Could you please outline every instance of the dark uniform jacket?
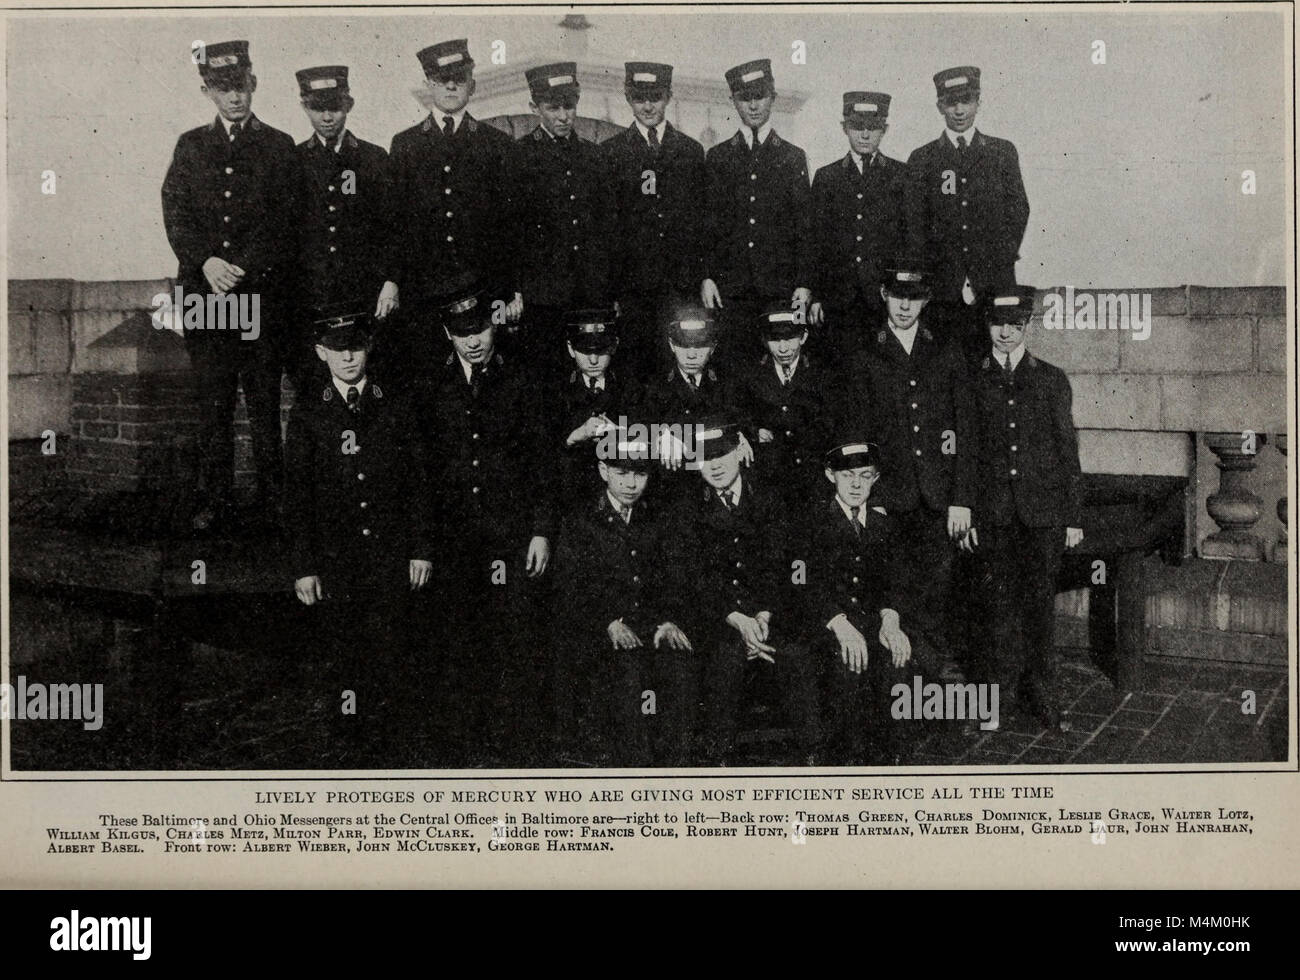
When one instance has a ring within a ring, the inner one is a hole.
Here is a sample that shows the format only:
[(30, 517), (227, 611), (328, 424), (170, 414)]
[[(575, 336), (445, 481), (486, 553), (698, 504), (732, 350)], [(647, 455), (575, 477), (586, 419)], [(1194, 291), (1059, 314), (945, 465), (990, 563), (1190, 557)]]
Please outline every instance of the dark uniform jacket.
[(815, 257), (814, 297), (834, 310), (845, 310), (856, 301), (878, 300), (884, 270), (900, 255), (906, 245), (906, 216), (907, 170), (904, 164), (879, 152), (860, 174), (850, 154), (817, 170), (812, 186)]
[(606, 372), (604, 389), (588, 388), (580, 371), (572, 371), (547, 410), (547, 422), (555, 427), (549, 450), (560, 460), (557, 476), (559, 501), (577, 503), (588, 499), (602, 484), (596, 468), (596, 449), (598, 440), (581, 441), (571, 446), (566, 444), (569, 434), (593, 417), (604, 416), (617, 424), (621, 415), (633, 422), (641, 421), (638, 412), (642, 399), (642, 389), (636, 381), (611, 368)]
[[(1028, 221), (1029, 207), (1021, 176), (1017, 151), (1011, 142), (976, 131), (970, 146), (963, 153), (949, 141), (946, 133), (913, 151), (908, 161), (912, 185), (909, 201), (908, 235), (912, 253), (925, 256), (935, 265), (937, 296), (960, 294), (965, 277), (969, 277), (975, 294), (982, 296), (1015, 282), (1015, 264)], [(950, 175), (952, 193), (944, 193)]]
[(959, 349), (942, 343), (920, 322), (910, 357), (891, 330), (882, 326), (854, 362), (844, 410), (845, 417), (861, 421), (870, 438), (880, 444), (883, 472), (872, 493), (872, 501), (892, 512), (909, 512), (921, 506), (944, 513), (949, 506), (971, 507), (974, 503), (974, 475), (977, 450), (973, 403), (968, 375)]
[(517, 256), (524, 303), (563, 309), (607, 305), (611, 302), (610, 261), (610, 224), (613, 214), (613, 191), (608, 159), (602, 148), (573, 134), (561, 141), (552, 137), (540, 125), (516, 144), (515, 194), (519, 203), (520, 242)]
[(214, 255), (246, 271), (237, 292), (284, 294), (294, 255), (294, 145), (291, 137), (250, 115), (239, 138), (232, 142), (219, 118), (204, 126), (187, 131), (179, 139), (162, 187), (163, 218), (169, 242), (178, 259), (177, 279), (184, 290), (197, 293), (211, 292), (201, 266)]
[(741, 133), (707, 151), (708, 186), (706, 204), (706, 277), (715, 281), (726, 303), (727, 296), (743, 295), (770, 298), (787, 297), (795, 287), (812, 287), (814, 273), (812, 253), (811, 192), (804, 150), (781, 138), (773, 129), (765, 141), (752, 152)]
[(564, 600), (564, 613), (580, 642), (609, 646), (607, 627), (620, 617), (650, 651), (658, 624), (678, 621), (686, 594), (677, 582), (684, 565), (680, 551), (680, 530), (643, 499), (634, 506), (629, 524), (617, 514), (602, 483), (600, 492), (586, 495), (580, 506), (564, 518), (557, 548), (557, 583)]
[(461, 291), (481, 281), (518, 288), (512, 279), (515, 232), (510, 170), (514, 147), (510, 136), (475, 119), (467, 112), (451, 140), (435, 123), (432, 115), (394, 137), (389, 154), (394, 216), (400, 211), (403, 220), (391, 222), (392, 259), (404, 307), (418, 316), (426, 312), (425, 304)]
[(892, 516), (879, 514), (874, 493), (867, 501), (862, 533), (857, 533), (833, 494), (820, 497), (809, 518), (807, 526), (806, 584), (802, 588), (801, 618), (809, 642), (827, 641), (833, 637), (826, 627), (834, 617), (843, 613), (873, 646), (878, 646), (881, 608), (891, 608), (899, 612), (904, 632), (909, 628), (905, 608), (908, 590), (899, 577), (909, 563)]
[(299, 246), (297, 269), (299, 276), (299, 305), (305, 310), (334, 310), (344, 304), (358, 310), (373, 310), (378, 294), (389, 275), (390, 241), (395, 224), (390, 208), (386, 152), (380, 147), (359, 139), (348, 130), (338, 151), (326, 147), (315, 134), (297, 146), (300, 181), (297, 222)]
[[(360, 411), (353, 414), (331, 380), (299, 400), (291, 412), (286, 441), (286, 516), (292, 536), (293, 577), (320, 576), (327, 595), (344, 596), (383, 590), (400, 594), (409, 588), (409, 560), (436, 560), (427, 490), (430, 477), (427, 445), (410, 399), (385, 388), (371, 378), (361, 394)], [(345, 454), (345, 436), (350, 431), (356, 452)]]
[(792, 625), (787, 616), (795, 609), (792, 579), (788, 515), (777, 494), (748, 470), (742, 470), (740, 504), (734, 509), (726, 508), (715, 489), (697, 475), (697, 485), (682, 506), (692, 554), (685, 560), (692, 563), (692, 626), (708, 644), (738, 635), (725, 621), (732, 611), (751, 617), (764, 610), (772, 612), (774, 635)]
[(1017, 521), (1028, 527), (1082, 527), (1082, 481), (1076, 433), (1072, 417), (1072, 390), (1065, 372), (1025, 351), (1009, 385), (1005, 384), (1001, 367), (992, 355), (987, 356), (976, 373), (979, 448), (978, 489), (973, 524), (1007, 525)]
[(721, 369), (710, 363), (701, 374), (698, 387), (688, 382), (676, 366), (655, 376), (645, 387), (641, 407), (641, 414), (647, 422), (656, 422), (662, 425), (697, 425), (712, 416), (734, 412), (740, 404), (738, 387)]
[[(653, 152), (635, 123), (600, 145), (609, 155), (614, 177), (613, 261), (614, 283), (618, 295), (660, 296), (665, 290), (695, 294), (703, 277), (701, 251), (705, 180), (704, 151), (700, 144), (667, 123), (659, 149)], [(654, 194), (647, 194), (647, 170), (653, 174)]]
[[(822, 459), (829, 446), (835, 398), (838, 387), (837, 377), (825, 361), (805, 348), (801, 353), (792, 379), (783, 386), (770, 354), (765, 354), (747, 370), (741, 383), (740, 410), (747, 423), (746, 430), (756, 455), (756, 464), (787, 493), (824, 483)], [(773, 433), (773, 442), (762, 444), (757, 435), (758, 429), (767, 429)]]
[(453, 352), (423, 392), (423, 422), (438, 448), (440, 472), (426, 492), (433, 498), (440, 529), (457, 550), (449, 557), (454, 561), (471, 557), (460, 549), (496, 545), (513, 549), (504, 559), (515, 559), (514, 548), (522, 552), (533, 536), (554, 537), (554, 452), (547, 442), (536, 390), (514, 370), (513, 364), (496, 354), (484, 371), (476, 394), (466, 379), (459, 359)]

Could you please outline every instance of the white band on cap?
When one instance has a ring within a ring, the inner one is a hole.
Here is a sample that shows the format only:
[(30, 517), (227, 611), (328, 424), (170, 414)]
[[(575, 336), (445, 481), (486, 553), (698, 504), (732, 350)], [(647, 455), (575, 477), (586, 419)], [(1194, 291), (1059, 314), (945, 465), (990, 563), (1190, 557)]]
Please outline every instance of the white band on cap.
[(768, 322), (774, 323), (783, 322), (794, 322), (794, 312), (777, 312), (768, 314), (767, 318)]
[(436, 63), (440, 67), (457, 62), (463, 59), (462, 53), (457, 52), (455, 53), (439, 57)]
[(635, 458), (639, 456), (649, 457), (650, 451), (649, 443), (644, 442), (619, 442), (617, 445), (618, 456), (624, 458)]
[(651, 83), (656, 82), (658, 79), (655, 74), (642, 72), (633, 73), (633, 81)]
[(569, 84), (570, 85), (575, 84), (573, 76), (569, 75), (562, 75), (560, 76), (553, 76), (547, 80), (550, 87), (555, 87), (561, 85)]
[(698, 441), (703, 441), (721, 438), (724, 434), (722, 428), (706, 430), (700, 433), (697, 438)]
[(864, 444), (852, 444), (840, 448), (840, 452), (842, 456), (846, 456), (860, 454), (868, 454), (870, 451), (868, 445)]
[(476, 307), (478, 303), (477, 297), (471, 296), (455, 303), (450, 306), (450, 312), (457, 313), (465, 312)]
[(706, 320), (684, 320), (677, 323), (680, 330), (701, 330), (706, 328), (708, 324)]
[(590, 322), (578, 324), (578, 329), (583, 332), (597, 333), (598, 332), (604, 332), (607, 325), (603, 322)]
[(913, 282), (920, 281), (922, 278), (921, 274), (910, 272), (901, 271), (896, 273), (896, 280), (904, 282)]
[(959, 85), (967, 84), (968, 80), (967, 76), (957, 76), (944, 81), (944, 87), (949, 88), (955, 87)]
[(223, 56), (211, 57), (207, 61), (209, 68), (218, 68), (230, 66), (238, 63), (239, 59), (237, 55), (221, 55)]
[(1020, 298), (1017, 296), (994, 297), (993, 305), (998, 306), (1016, 306), (1020, 305)]
[(313, 79), (309, 81), (309, 88), (313, 90), (337, 87), (337, 79), (333, 78), (321, 78), (317, 79)]
[(874, 103), (856, 103), (853, 108), (856, 112), (878, 112), (878, 106)]
[(764, 77), (764, 72), (761, 70), (747, 72), (741, 76), (742, 83), (748, 83), (760, 79)]

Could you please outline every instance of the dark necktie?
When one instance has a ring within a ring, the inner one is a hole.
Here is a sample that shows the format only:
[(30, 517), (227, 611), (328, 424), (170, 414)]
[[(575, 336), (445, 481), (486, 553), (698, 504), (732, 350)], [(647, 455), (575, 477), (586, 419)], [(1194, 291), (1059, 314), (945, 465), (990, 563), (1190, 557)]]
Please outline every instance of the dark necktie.
[(657, 152), (660, 146), (660, 140), (657, 132), (657, 128), (652, 127), (647, 130), (647, 138), (649, 146), (652, 151)]
[(864, 530), (864, 526), (858, 515), (858, 510), (851, 511), (850, 519), (856, 536), (860, 538)]
[(477, 396), (481, 386), (483, 374), (483, 365), (479, 363), (473, 363), (470, 368), (470, 377), (469, 381), (473, 395)]
[(959, 135), (957, 139), (957, 145), (960, 152), (964, 153), (967, 148), (967, 141), (964, 135)]
[(625, 525), (630, 525), (630, 521), (632, 513), (632, 507), (629, 505), (620, 505), (619, 510), (619, 514)]
[(718, 491), (718, 495), (725, 508), (729, 511), (734, 511), (736, 507), (736, 503), (734, 495), (734, 491), (726, 490), (722, 491)]
[(346, 403), (349, 410), (355, 414), (360, 413), (360, 392), (358, 386), (349, 386), (346, 393)]
[(230, 129), (230, 142), (233, 144), (237, 143), (243, 129), (243, 123), (233, 123)]
[(455, 134), (455, 122), (454, 117), (448, 115), (444, 117), (443, 124), (443, 132), (448, 139), (453, 138)]
[(752, 135), (751, 152), (756, 152), (760, 149), (759, 129), (756, 127), (750, 127)]
[(1004, 385), (1009, 387), (1013, 384), (1014, 378), (1014, 369), (1011, 363), (1009, 355), (1006, 360), (1002, 365), (1002, 380)]

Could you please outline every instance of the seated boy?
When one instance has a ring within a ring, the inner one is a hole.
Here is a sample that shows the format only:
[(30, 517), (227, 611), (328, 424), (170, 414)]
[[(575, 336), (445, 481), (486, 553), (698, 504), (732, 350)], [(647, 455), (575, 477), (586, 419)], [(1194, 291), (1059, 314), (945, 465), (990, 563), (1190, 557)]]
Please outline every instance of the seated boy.
[[(354, 762), (363, 743), (371, 753), (397, 733), (402, 719), (392, 717), (396, 679), (409, 686), (405, 626), (409, 593), (428, 584), (434, 551), (427, 506), (427, 450), (409, 401), (391, 389), (385, 390), (366, 373), (371, 341), (366, 313), (334, 317), (318, 323), (316, 354), (328, 367), (331, 379), (322, 386), (302, 393), (291, 412), (286, 441), (286, 518), (291, 534), (295, 595), (315, 616), (312, 646), (322, 650), (331, 665), (323, 687), (333, 735), (351, 733), (351, 745), (339, 747)], [(391, 766), (392, 758), (370, 759)]]
[(557, 554), (557, 580), (566, 604), (556, 642), (560, 652), (559, 711), (562, 730), (571, 714), (579, 677), (591, 677), (591, 717), (605, 738), (614, 766), (681, 765), (688, 761), (695, 697), (696, 660), (690, 639), (674, 622), (685, 592), (675, 580), (685, 566), (676, 551), (677, 529), (662, 510), (643, 501), (652, 466), (650, 441), (629, 437), (626, 430), (611, 430), (597, 444), (592, 464), (603, 485), (563, 519)]
[(834, 494), (813, 508), (807, 535), (807, 579), (803, 595), (809, 640), (815, 650), (830, 652), (834, 658), (826, 675), (825, 722), (830, 731), (827, 747), (828, 760), (840, 764), (893, 764), (903, 749), (902, 723), (889, 716), (892, 684), (909, 681), (916, 667), (908, 635), (903, 631), (898, 610), (909, 592), (902, 573), (907, 563), (893, 518), (868, 501), (881, 471), (878, 448), (856, 435), (825, 454), (824, 478), (834, 486)]

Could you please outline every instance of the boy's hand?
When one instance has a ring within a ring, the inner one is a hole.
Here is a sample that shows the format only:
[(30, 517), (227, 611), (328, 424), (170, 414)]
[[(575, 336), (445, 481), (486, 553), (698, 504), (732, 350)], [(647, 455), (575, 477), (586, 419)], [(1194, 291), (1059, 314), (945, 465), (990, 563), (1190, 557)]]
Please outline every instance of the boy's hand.
[(615, 650), (630, 650), (643, 647), (635, 632), (620, 620), (615, 620), (608, 625), (607, 630)]
[(755, 619), (760, 629), (760, 637), (765, 643), (768, 639), (770, 634), (770, 623), (772, 615), (770, 611), (763, 610), (756, 614)]
[(701, 283), (700, 295), (702, 304), (710, 310), (722, 307), (722, 303), (720, 293), (716, 284), (712, 279), (706, 279)]
[(752, 464), (754, 460), (754, 452), (751, 445), (743, 433), (739, 433), (739, 438), (740, 460), (743, 465), (748, 466)]
[(1073, 548), (1080, 544), (1083, 539), (1083, 530), (1080, 528), (1067, 527), (1066, 532), (1066, 543), (1065, 545), (1067, 549)]
[(760, 428), (758, 431), (758, 436), (760, 444), (766, 444), (774, 441), (774, 434), (772, 430), (764, 428)]
[(399, 290), (397, 285), (390, 281), (385, 281), (377, 300), (375, 315), (376, 319), (383, 319), (399, 307)]
[(214, 293), (221, 295), (228, 293), (236, 287), (244, 275), (244, 270), (216, 256), (212, 256), (205, 261), (202, 267), (203, 273)]
[(910, 660), (911, 654), (910, 640), (902, 630), (897, 612), (887, 608), (881, 610), (882, 625), (878, 638), (882, 645), (890, 652), (894, 667), (898, 668), (903, 666)]
[(971, 511), (969, 507), (950, 506), (947, 510), (947, 531), (950, 539), (959, 540), (964, 536), (971, 526)]
[(524, 306), (522, 295), (518, 292), (515, 292), (510, 302), (505, 309), (506, 319), (508, 323), (516, 323), (521, 317), (523, 312)]
[(827, 624), (834, 634), (839, 644), (839, 652), (842, 660), (852, 673), (859, 674), (868, 666), (868, 656), (867, 641), (860, 631), (850, 623), (845, 615), (839, 614)]
[(974, 549), (978, 546), (978, 540), (977, 529), (972, 525), (968, 530), (967, 534), (959, 538), (959, 548), (973, 554)]
[(526, 570), (529, 577), (538, 577), (544, 573), (549, 563), (549, 543), (546, 537), (535, 536), (530, 541), (527, 553), (526, 564)]
[(409, 563), (409, 571), (411, 590), (419, 590), (426, 586), (430, 579), (432, 571), (432, 562), (426, 560), (412, 559)]
[(767, 644), (763, 639), (764, 631), (757, 620), (738, 612), (731, 612), (725, 621), (740, 633), (750, 659), (760, 657), (770, 662), (775, 662), (770, 655), (776, 652), (775, 648)]
[(302, 577), (296, 580), (294, 585), (297, 598), (305, 605), (310, 606), (324, 598), (321, 580), (319, 576), (312, 575)]
[(823, 305), (819, 302), (814, 302), (811, 307), (809, 315), (809, 323), (815, 326), (821, 324), (824, 319)]
[(692, 652), (693, 648), (687, 636), (681, 629), (671, 622), (666, 622), (659, 625), (653, 639), (654, 648), (659, 649), (665, 642), (669, 649)]

